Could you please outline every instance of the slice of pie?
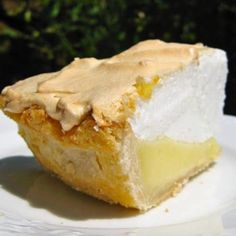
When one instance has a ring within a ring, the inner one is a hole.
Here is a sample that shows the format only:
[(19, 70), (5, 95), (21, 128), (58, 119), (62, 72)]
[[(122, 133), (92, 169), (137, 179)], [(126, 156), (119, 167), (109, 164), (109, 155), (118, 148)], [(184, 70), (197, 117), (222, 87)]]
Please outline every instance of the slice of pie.
[(221, 115), (224, 97), (224, 89), (227, 72), (227, 61), (225, 51), (206, 47), (201, 44), (192, 45), (172, 43), (167, 43), (157, 40), (147, 40), (139, 43), (127, 50), (111, 58), (99, 60), (94, 58), (75, 59), (72, 63), (57, 72), (38, 75), (19, 82), (4, 89), (1, 96), (1, 106), (6, 115), (15, 120), (18, 124), (20, 134), (25, 140), (37, 159), (45, 169), (57, 176), (63, 181), (75, 189), (112, 203), (118, 203), (124, 206), (146, 210), (157, 205), (167, 198), (176, 194), (189, 179), (207, 168), (219, 155), (220, 149), (214, 137), (218, 126), (218, 121)]

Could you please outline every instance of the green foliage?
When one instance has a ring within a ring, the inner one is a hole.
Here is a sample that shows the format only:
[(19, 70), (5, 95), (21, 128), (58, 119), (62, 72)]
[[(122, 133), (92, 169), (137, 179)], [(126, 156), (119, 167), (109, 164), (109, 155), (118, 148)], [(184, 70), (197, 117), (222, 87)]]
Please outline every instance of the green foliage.
[[(1, 65), (0, 74), (3, 86), (20, 78), (45, 71), (50, 71), (58, 69), (70, 62), (75, 57), (107, 57), (127, 48), (140, 40), (151, 38), (158, 38), (167, 41), (175, 41), (193, 43), (200, 41), (211, 46), (223, 48), (229, 52), (232, 59), (236, 61), (235, 39), (236, 5), (234, 0), (191, 0), (185, 1), (165, 0), (54, 0), (2, 0), (0, 7), (0, 61)], [(232, 74), (236, 75), (235, 66), (231, 65)]]

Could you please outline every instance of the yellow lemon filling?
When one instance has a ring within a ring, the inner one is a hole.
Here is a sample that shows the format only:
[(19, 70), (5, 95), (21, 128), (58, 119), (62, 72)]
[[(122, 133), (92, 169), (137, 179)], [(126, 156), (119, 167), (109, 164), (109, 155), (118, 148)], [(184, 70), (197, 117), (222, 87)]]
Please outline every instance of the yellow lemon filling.
[(158, 82), (161, 79), (157, 76), (153, 76), (150, 81), (146, 81), (143, 77), (139, 77), (136, 79), (136, 83), (135, 86), (138, 94), (141, 98), (145, 100), (150, 99), (153, 90), (155, 86)]
[(206, 141), (202, 143), (190, 143), (175, 141), (167, 137), (152, 141), (138, 141), (137, 150), (140, 162), (141, 175), (144, 185), (148, 190), (152, 191), (158, 188), (158, 192), (165, 188), (168, 185), (185, 177), (189, 172), (214, 160), (218, 156), (220, 149), (215, 139), (211, 138)]

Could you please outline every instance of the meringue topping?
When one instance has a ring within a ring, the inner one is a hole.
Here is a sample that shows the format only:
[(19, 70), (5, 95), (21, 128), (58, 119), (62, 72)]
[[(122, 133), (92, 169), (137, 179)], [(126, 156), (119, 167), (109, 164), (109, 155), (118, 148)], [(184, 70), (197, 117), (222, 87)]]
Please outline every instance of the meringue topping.
[(98, 126), (110, 125), (113, 122), (124, 122), (130, 114), (126, 112), (131, 100), (135, 100), (139, 96), (136, 85), (141, 78), (148, 77), (152, 78), (156, 76), (162, 80), (168, 75), (184, 68), (191, 63), (198, 63), (198, 59), (202, 52), (211, 51), (210, 48), (205, 47), (201, 44), (190, 45), (186, 44), (170, 43), (166, 43), (159, 40), (148, 40), (139, 43), (127, 50), (119, 54), (107, 59), (86, 58), (83, 59), (77, 58), (67, 66), (57, 72), (42, 74), (20, 81), (13, 85), (5, 88), (2, 92), (5, 102), (5, 110), (16, 113), (20, 113), (25, 109), (33, 105), (37, 105), (44, 108), (50, 117), (59, 121), (65, 131), (69, 130), (80, 123), (88, 114), (92, 115)]

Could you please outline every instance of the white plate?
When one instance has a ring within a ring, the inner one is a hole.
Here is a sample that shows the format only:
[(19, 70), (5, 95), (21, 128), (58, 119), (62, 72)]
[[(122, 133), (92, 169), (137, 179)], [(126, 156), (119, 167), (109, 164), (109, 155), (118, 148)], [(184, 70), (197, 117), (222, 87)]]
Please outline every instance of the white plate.
[(197, 235), (236, 235), (236, 143), (236, 118), (228, 116), (223, 116), (221, 132), (218, 139), (223, 149), (220, 159), (213, 167), (190, 182), (179, 195), (166, 201), (159, 206), (145, 213), (141, 214), (134, 210), (126, 209), (122, 207), (105, 203), (75, 191), (68, 187), (58, 180), (43, 171), (35, 161), (22, 139), (16, 133), (16, 125), (0, 113), (0, 231), (0, 235), (11, 235), (17, 233), (21, 235), (124, 235), (176, 235), (181, 232), (182, 236)]

